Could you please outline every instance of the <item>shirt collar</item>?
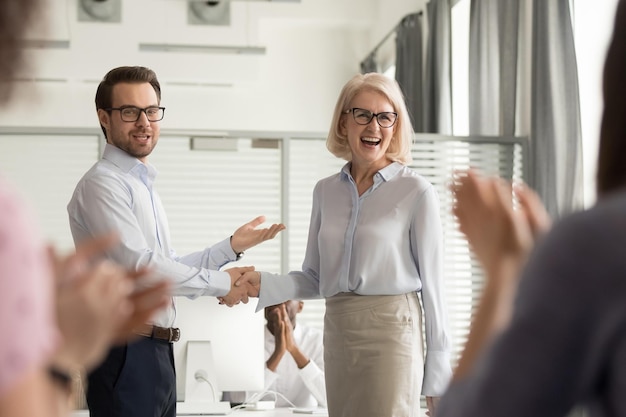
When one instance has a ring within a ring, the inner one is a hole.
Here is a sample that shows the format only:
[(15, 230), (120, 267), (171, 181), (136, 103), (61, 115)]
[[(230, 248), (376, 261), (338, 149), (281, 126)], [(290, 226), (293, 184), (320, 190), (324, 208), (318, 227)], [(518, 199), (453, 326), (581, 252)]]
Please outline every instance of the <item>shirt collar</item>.
[(112, 163), (118, 167), (124, 172), (137, 175), (141, 177), (146, 176), (152, 180), (155, 178), (157, 173), (155, 168), (148, 163), (143, 163), (138, 159), (130, 155), (126, 152), (108, 143), (106, 143), (102, 158)]
[[(401, 171), (403, 169), (404, 165), (398, 162), (394, 162), (379, 170), (376, 177), (380, 177), (383, 181), (388, 181)], [(347, 162), (341, 169), (342, 175), (345, 179), (351, 178), (350, 170), (351, 162)]]

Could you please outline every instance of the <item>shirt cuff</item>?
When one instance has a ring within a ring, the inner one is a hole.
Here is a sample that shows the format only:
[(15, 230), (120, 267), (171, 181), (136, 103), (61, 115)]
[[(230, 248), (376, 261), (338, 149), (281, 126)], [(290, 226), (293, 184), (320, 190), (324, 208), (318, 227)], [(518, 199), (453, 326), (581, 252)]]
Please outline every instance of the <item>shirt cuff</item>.
[(259, 300), (256, 308), (256, 312), (263, 310), (265, 307), (278, 304), (290, 299), (290, 294), (294, 293), (294, 288), (295, 284), (293, 279), (286, 279), (282, 276), (266, 272), (259, 271), (261, 275), (261, 283), (259, 295)]
[(210, 273), (211, 283), (210, 287), (212, 291), (209, 295), (217, 297), (225, 296), (230, 292), (232, 284), (230, 274), (223, 271), (211, 270)]
[(222, 241), (219, 242), (210, 247), (210, 251), (211, 263), (220, 268), (230, 262), (235, 261), (239, 259), (236, 253), (234, 252), (230, 243), (230, 236)]
[(323, 373), (315, 362), (311, 358), (308, 364), (303, 367), (304, 368), (299, 369), (299, 373), (301, 377), (304, 381), (311, 381)]
[(279, 379), (279, 374), (271, 370), (265, 366), (265, 388), (266, 392), (272, 385), (275, 381)]
[(422, 396), (440, 397), (445, 392), (452, 377), (452, 372), (449, 353), (444, 351), (431, 351), (427, 353), (425, 363), (424, 379), (422, 389)]

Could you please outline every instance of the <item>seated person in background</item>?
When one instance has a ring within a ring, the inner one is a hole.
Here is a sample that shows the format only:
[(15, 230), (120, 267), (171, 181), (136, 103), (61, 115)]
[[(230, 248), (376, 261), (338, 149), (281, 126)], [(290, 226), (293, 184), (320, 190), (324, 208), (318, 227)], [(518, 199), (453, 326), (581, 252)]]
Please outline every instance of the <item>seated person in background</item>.
[[(267, 323), (265, 330), (265, 354), (266, 358), (265, 389), (261, 396), (255, 395), (257, 400), (269, 400), (276, 399), (276, 407), (286, 407), (290, 406), (303, 407), (326, 407), (326, 397), (323, 356), (323, 341), (322, 332), (317, 329), (306, 326), (301, 323), (296, 327), (296, 315), (302, 311), (304, 305), (303, 301), (290, 300), (283, 303), (265, 308), (265, 316)], [(242, 402), (251, 398), (253, 394), (249, 393), (244, 400), (244, 393), (224, 393), (224, 399), (233, 402)]]

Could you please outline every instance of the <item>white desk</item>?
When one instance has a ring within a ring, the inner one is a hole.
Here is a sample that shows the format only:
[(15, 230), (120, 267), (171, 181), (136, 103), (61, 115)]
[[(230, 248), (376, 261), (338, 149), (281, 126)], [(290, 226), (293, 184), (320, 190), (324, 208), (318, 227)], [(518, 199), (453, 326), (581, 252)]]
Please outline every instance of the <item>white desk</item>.
[[(300, 417), (298, 416), (304, 417), (311, 414), (298, 414), (294, 413), (288, 408), (278, 408), (273, 410), (262, 410), (264, 411), (248, 410), (242, 409), (233, 411), (229, 416), (238, 417)], [(89, 413), (88, 410), (77, 410), (72, 413), (72, 417), (89, 417)], [(315, 414), (322, 417), (327, 416), (327, 414)]]

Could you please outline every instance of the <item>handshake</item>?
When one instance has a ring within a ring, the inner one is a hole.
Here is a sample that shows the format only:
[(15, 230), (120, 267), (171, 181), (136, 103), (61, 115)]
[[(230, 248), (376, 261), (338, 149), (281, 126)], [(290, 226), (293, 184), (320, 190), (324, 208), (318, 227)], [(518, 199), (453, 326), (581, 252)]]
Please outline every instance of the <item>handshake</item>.
[(248, 266), (244, 267), (237, 267), (224, 270), (231, 276), (231, 289), (228, 294), (222, 297), (218, 297), (220, 304), (224, 304), (231, 307), (242, 302), (246, 304), (250, 297), (258, 297), (260, 289), (261, 274), (252, 266)]

